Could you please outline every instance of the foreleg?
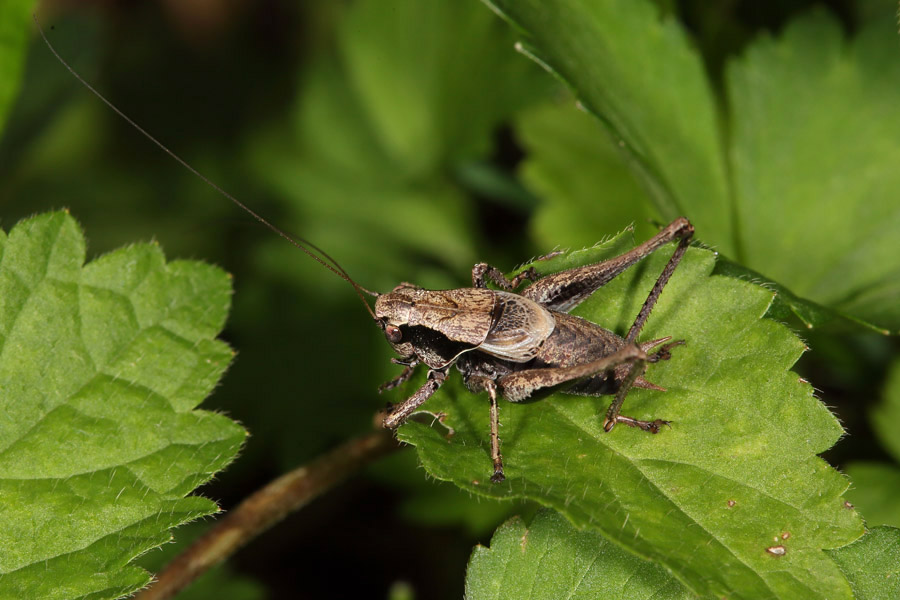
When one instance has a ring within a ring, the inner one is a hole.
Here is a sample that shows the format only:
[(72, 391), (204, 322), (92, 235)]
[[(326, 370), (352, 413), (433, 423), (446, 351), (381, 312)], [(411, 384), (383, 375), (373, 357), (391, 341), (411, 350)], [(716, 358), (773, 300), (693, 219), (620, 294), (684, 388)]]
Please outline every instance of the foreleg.
[(404, 369), (401, 374), (389, 381), (381, 385), (378, 389), (379, 393), (392, 389), (406, 382), (412, 375), (419, 361), (417, 359), (413, 359), (410, 363), (392, 357), (391, 362), (397, 364), (404, 365)]
[(383, 421), (384, 428), (394, 429), (403, 423), (413, 412), (433, 395), (440, 387), (446, 378), (446, 371), (431, 370), (428, 374), (428, 379), (413, 395), (404, 402), (391, 406)]

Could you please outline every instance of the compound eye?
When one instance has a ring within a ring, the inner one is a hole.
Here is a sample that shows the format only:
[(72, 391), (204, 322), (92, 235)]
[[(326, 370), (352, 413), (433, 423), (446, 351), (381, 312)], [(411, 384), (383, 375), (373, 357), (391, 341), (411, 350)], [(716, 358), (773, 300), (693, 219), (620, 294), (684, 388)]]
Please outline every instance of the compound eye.
[(392, 325), (386, 325), (384, 331), (385, 335), (388, 341), (395, 344), (400, 342), (402, 338), (402, 334), (400, 328)]

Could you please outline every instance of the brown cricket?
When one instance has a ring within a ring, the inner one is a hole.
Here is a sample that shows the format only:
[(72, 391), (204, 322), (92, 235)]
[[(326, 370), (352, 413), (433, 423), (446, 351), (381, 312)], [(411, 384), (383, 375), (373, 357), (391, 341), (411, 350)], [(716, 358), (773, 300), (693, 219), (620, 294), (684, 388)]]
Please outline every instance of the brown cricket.
[[(524, 402), (537, 392), (552, 391), (594, 396), (616, 394), (607, 411), (603, 427), (608, 433), (618, 422), (654, 433), (669, 422), (663, 420), (643, 421), (620, 414), (620, 409), (631, 387), (663, 390), (642, 377), (648, 363), (670, 358), (669, 349), (683, 341), (669, 342), (671, 336), (638, 343), (637, 338), (663, 289), (686, 251), (693, 233), (693, 226), (682, 216), (647, 241), (612, 259), (540, 277), (533, 267), (508, 280), (497, 268), (481, 263), (472, 267), (472, 288), (429, 291), (404, 282), (389, 293), (376, 296), (374, 317), (400, 358), (393, 361), (406, 366), (402, 373), (381, 388), (390, 389), (409, 379), (417, 365), (423, 364), (429, 368), (427, 381), (405, 401), (389, 408), (383, 422), (386, 428), (396, 429), (443, 384), (451, 367), (456, 366), (471, 392), (487, 391), (490, 401), (492, 482), (505, 480), (500, 445), (498, 395), (512, 402)], [(624, 339), (595, 323), (567, 314), (600, 287), (662, 246), (680, 240)], [(504, 290), (487, 290), (488, 280)], [(526, 280), (532, 283), (518, 292), (513, 291)]]
[[(663, 390), (642, 377), (647, 364), (670, 358), (669, 349), (683, 341), (669, 342), (671, 336), (639, 343), (636, 339), (661, 293), (687, 249), (694, 230), (687, 218), (679, 218), (633, 249), (611, 259), (541, 277), (533, 267), (509, 280), (495, 267), (480, 262), (472, 268), (472, 288), (430, 291), (404, 282), (385, 295), (372, 292), (357, 284), (329, 255), (306, 240), (289, 236), (196, 170), (122, 112), (82, 78), (52, 47), (35, 17), (40, 34), (53, 54), (81, 83), (134, 128), (195, 175), (248, 214), (351, 284), (400, 358), (393, 361), (406, 367), (401, 374), (380, 389), (390, 389), (408, 380), (419, 363), (429, 368), (427, 381), (405, 401), (390, 407), (382, 420), (385, 428), (396, 429), (440, 388), (454, 364), (472, 392), (486, 391), (490, 399), (492, 482), (505, 480), (500, 448), (498, 394), (512, 402), (523, 402), (536, 393), (555, 391), (592, 396), (616, 394), (607, 411), (603, 427), (608, 433), (618, 422), (656, 434), (668, 420), (643, 421), (619, 414), (628, 391), (633, 387)], [(678, 239), (679, 243), (624, 338), (596, 324), (567, 313), (613, 278), (663, 246)], [(374, 311), (362, 294), (376, 297)], [(514, 292), (525, 280), (532, 282), (519, 292)], [(487, 289), (489, 281), (503, 290)]]

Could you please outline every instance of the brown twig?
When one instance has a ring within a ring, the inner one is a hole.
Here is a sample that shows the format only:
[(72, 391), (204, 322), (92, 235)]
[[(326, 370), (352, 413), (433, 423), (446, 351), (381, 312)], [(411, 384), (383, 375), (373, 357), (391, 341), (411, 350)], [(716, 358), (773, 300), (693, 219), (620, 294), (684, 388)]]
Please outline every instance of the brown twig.
[(164, 568), (151, 586), (136, 595), (137, 600), (162, 600), (171, 598), (203, 573), (231, 555), (244, 545), (290, 513), (297, 510), (367, 464), (400, 447), (389, 431), (381, 430), (350, 441), (307, 464), (277, 478), (250, 496), (218, 522), (216, 526), (198, 539)]

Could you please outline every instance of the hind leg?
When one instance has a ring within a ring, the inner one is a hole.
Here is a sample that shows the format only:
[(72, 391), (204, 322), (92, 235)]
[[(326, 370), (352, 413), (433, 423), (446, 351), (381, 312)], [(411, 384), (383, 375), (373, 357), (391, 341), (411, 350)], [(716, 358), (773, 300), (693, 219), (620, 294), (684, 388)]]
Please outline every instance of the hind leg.
[(497, 382), (504, 397), (511, 402), (520, 402), (525, 400), (538, 390), (553, 387), (567, 383), (573, 383), (580, 379), (586, 378), (605, 372), (611, 372), (618, 366), (631, 363), (644, 363), (649, 360), (648, 354), (634, 344), (629, 344), (610, 355), (588, 363), (567, 367), (552, 367), (531, 369), (515, 372), (501, 377)]

